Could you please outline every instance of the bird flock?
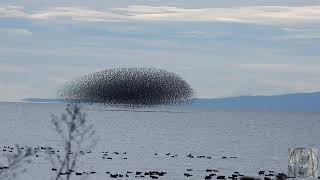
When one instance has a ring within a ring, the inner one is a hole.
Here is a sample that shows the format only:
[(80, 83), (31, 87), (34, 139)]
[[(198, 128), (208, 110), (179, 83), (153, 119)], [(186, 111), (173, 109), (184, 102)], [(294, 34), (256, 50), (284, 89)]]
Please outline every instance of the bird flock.
[(85, 75), (76, 79), (66, 82), (59, 91), (58, 93), (61, 98), (71, 101), (89, 103), (99, 103), (126, 106), (149, 106), (163, 104), (180, 103), (188, 100), (195, 94), (189, 84), (176, 74), (163, 70), (151, 68), (120, 68), (118, 69), (109, 69)]
[[(277, 173), (273, 170), (259, 170), (254, 177), (249, 177), (238, 171), (234, 171), (234, 172), (228, 175), (223, 174), (220, 170), (216, 168), (197, 169), (187, 168), (183, 174), (181, 174), (181, 179), (199, 179), (199, 173), (201, 173), (202, 179), (230, 179), (253, 180), (280, 180), (289, 179), (295, 177), (289, 177), (284, 173)], [(119, 171), (114, 171), (107, 169), (103, 172), (99, 172), (94, 169), (86, 171), (74, 169), (71, 169), (65, 172), (60, 172), (61, 176), (73, 174), (77, 177), (85, 176), (86, 175), (105, 174), (105, 176), (111, 179), (120, 179), (124, 178), (131, 179), (171, 179), (167, 177), (167, 175), (171, 173), (166, 171), (157, 169), (143, 170), (124, 170), (120, 173)], [(95, 154), (103, 160), (128, 160), (128, 152), (108, 151), (97, 152), (91, 151), (86, 151), (82, 150), (77, 153), (82, 156), (85, 156), (89, 154)], [(184, 155), (180, 155), (169, 152), (165, 153), (154, 153), (153, 156), (158, 156), (170, 158), (179, 158), (177, 157), (196, 159), (207, 159), (207, 160), (220, 158), (223, 159), (236, 160), (239, 158), (236, 156), (227, 156), (215, 157), (204, 155), (195, 155), (191, 153)], [(38, 158), (45, 155), (43, 153), (48, 153), (54, 154), (59, 156), (60, 153), (64, 153), (63, 151), (57, 150), (51, 147), (34, 147), (32, 149), (34, 158)], [(1, 153), (14, 153), (16, 147), (7, 146), (3, 146)], [(2, 171), (10, 169), (10, 166), (0, 166), (0, 171)], [(53, 167), (49, 170), (54, 173), (58, 173), (59, 172), (57, 167)], [(20, 147), (21, 150), (26, 150), (27, 152), (28, 147)], [(68, 152), (71, 154), (75, 154), (76, 152)]]

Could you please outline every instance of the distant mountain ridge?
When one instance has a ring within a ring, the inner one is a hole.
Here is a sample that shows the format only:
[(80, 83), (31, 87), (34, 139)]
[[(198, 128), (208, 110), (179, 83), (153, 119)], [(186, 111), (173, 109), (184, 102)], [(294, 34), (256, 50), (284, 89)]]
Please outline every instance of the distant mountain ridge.
[(191, 106), (198, 107), (206, 107), (222, 109), (236, 109), (257, 110), (261, 110), (284, 111), (299, 111), (316, 112), (320, 112), (320, 92), (315, 92), (313, 93), (300, 93), (280, 95), (264, 96), (243, 96), (222, 98), (212, 99), (194, 99), (191, 104)]
[[(300, 93), (280, 95), (264, 96), (244, 96), (221, 98), (212, 99), (196, 98), (191, 100), (190, 102), (182, 106), (185, 106), (199, 108), (205, 108), (228, 109), (251, 110), (290, 111), (307, 112), (320, 112), (320, 92), (316, 92), (312, 93)], [(46, 103), (54, 102), (52, 103), (69, 102), (62, 99), (51, 99), (31, 98), (27, 98), (22, 101), (43, 103), (48, 102)]]
[(25, 98), (21, 100), (27, 102), (43, 103), (51, 103), (49, 102), (53, 103), (56, 103), (67, 102), (66, 100), (62, 99), (58, 99), (42, 98)]

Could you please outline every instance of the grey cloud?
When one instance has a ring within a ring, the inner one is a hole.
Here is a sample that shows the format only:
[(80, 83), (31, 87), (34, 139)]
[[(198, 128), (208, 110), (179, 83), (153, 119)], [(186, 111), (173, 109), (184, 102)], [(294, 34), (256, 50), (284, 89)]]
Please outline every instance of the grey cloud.
[(228, 8), (188, 8), (159, 6), (136, 6), (136, 5), (123, 8), (110, 8), (103, 10), (99, 10), (80, 7), (56, 7), (43, 10), (28, 12), (23, 7), (9, 6), (0, 6), (0, 17), (12, 17), (25, 18), (33, 20), (46, 20), (57, 19), (61, 20), (70, 19), (75, 21), (96, 22), (107, 22), (146, 21), (165, 21), (188, 22), (223, 22), (248, 23), (274, 25), (290, 24), (309, 23), (320, 21), (320, 6), (303, 6), (299, 7), (279, 6), (248, 6)]

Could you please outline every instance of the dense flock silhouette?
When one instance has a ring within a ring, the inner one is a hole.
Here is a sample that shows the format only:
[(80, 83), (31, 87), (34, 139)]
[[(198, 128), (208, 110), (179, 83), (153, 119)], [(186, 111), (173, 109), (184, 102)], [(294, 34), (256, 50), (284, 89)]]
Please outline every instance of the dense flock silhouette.
[(73, 101), (91, 103), (95, 103), (114, 104), (134, 106), (145, 105), (152, 105), (178, 103), (187, 100), (192, 97), (194, 93), (189, 84), (176, 74), (168, 72), (164, 70), (149, 68), (121, 68), (117, 69), (109, 69), (85, 75), (81, 77), (68, 82), (60, 89), (59, 94), (64, 99)]

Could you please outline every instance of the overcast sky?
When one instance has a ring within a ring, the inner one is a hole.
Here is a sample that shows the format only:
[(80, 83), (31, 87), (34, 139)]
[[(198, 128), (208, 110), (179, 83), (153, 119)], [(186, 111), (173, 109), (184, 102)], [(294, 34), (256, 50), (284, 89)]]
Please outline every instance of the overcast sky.
[(188, 81), (195, 90), (198, 97), (222, 97), (244, 95), (265, 95), (320, 91), (320, 0), (236, 0), (187, 0), (156, 0), (152, 1), (134, 0), (70, 0), (66, 4), (65, 0), (0, 0), (0, 101), (17, 101), (27, 97), (54, 98), (59, 87), (66, 81), (84, 74), (109, 68), (124, 67), (151, 67), (164, 69), (178, 74)]

